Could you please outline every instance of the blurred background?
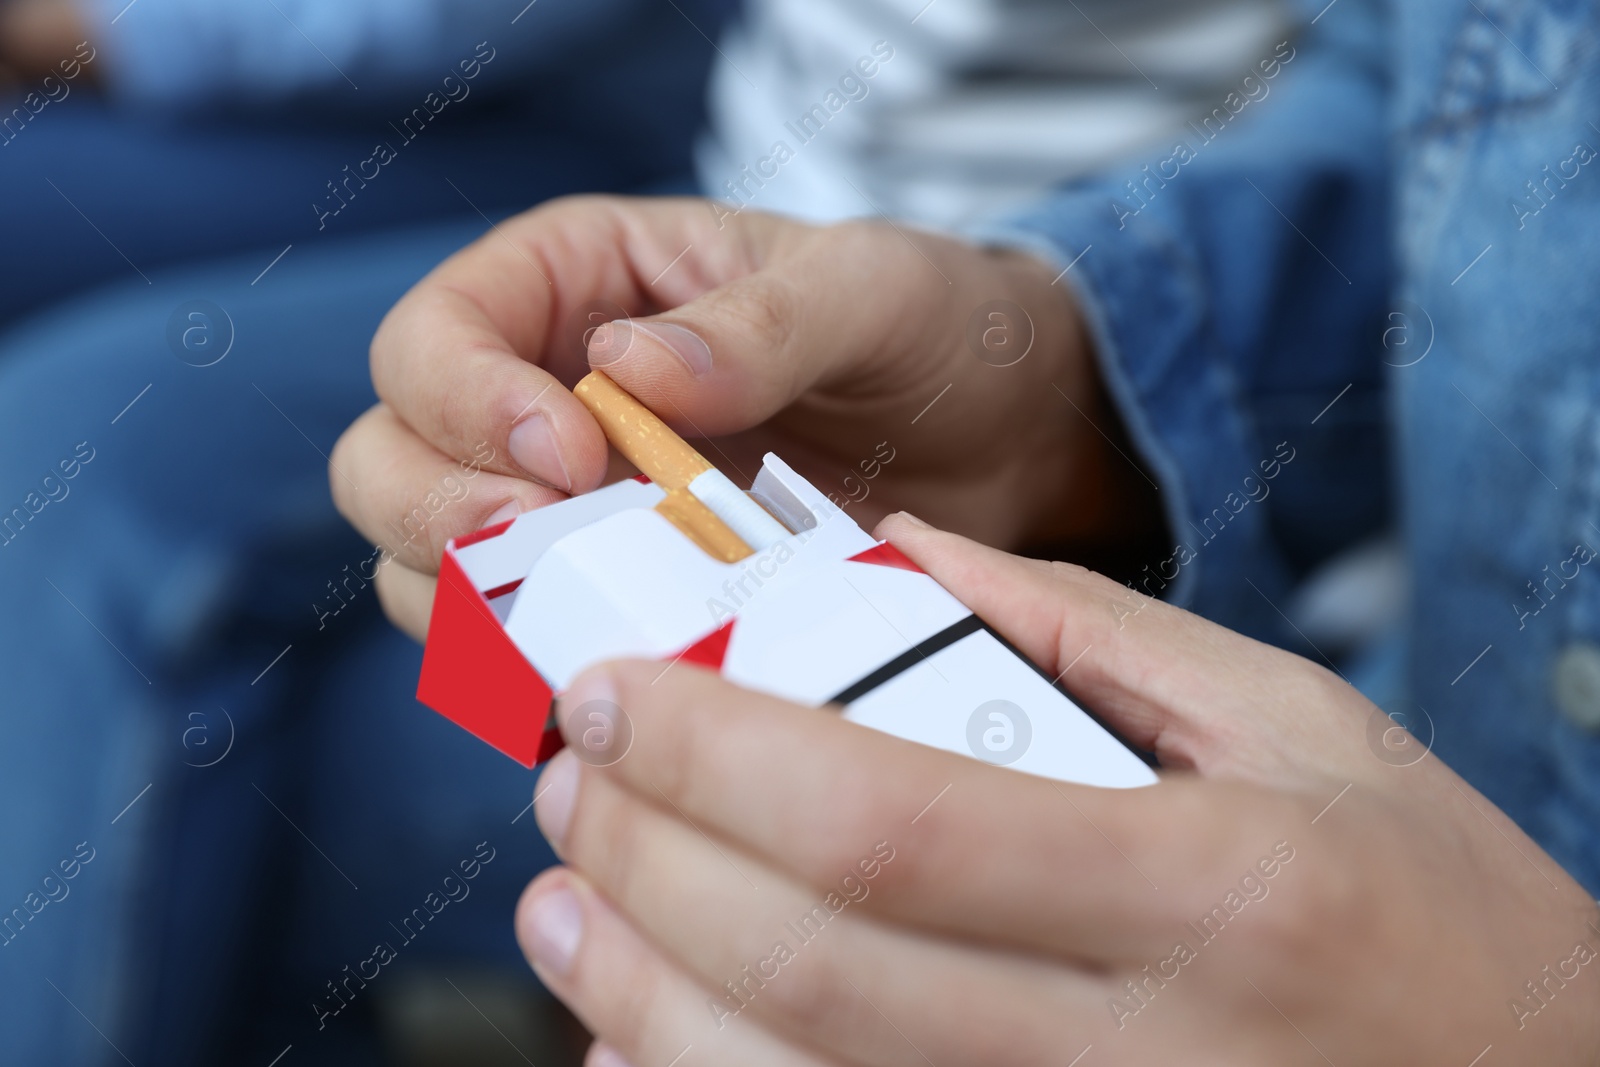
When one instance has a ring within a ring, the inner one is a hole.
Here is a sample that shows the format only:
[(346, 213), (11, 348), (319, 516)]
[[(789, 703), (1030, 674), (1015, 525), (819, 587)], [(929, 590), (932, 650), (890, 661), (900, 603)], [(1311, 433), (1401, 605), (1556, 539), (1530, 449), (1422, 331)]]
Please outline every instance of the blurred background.
[(366, 344), (386, 309), (432, 266), (507, 215), (564, 193), (692, 190), (692, 140), (704, 127), (706, 76), (732, 0), (382, 0), (124, 0), (0, 1), (0, 420), (4, 521), (0, 525), (5, 823), (0, 839), (0, 1015), (12, 1045), (0, 1060), (41, 1064), (142, 1063), (577, 1064), (587, 1035), (534, 981), (512, 938), (510, 912), (523, 885), (552, 859), (527, 811), (534, 777), (413, 700), (421, 652), (384, 623), (370, 587), (373, 552), (331, 510), (326, 455), (343, 427), (375, 400), (366, 376)]
[[(528, 812), (533, 777), (413, 700), (421, 651), (385, 625), (370, 587), (372, 549), (342, 524), (327, 498), (328, 453), (342, 429), (371, 403), (366, 346), (385, 310), (434, 264), (508, 215), (569, 192), (696, 192), (821, 221), (879, 213), (953, 231), (1024, 204), (1057, 183), (1126, 162), (1192, 120), (1295, 30), (1295, 17), (1270, 0), (1096, 2), (733, 0), (0, 0), (0, 737), (0, 1011), (16, 1063), (577, 1064), (587, 1035), (532, 979), (511, 936), (515, 896), (551, 858)], [(1314, 595), (1315, 634), (1349, 646), (1393, 615), (1391, 557), (1379, 546), (1353, 568), (1367, 593)], [(822, 103), (829, 118), (802, 139), (790, 127)], [(780, 168), (769, 161), (778, 140), (796, 150)]]

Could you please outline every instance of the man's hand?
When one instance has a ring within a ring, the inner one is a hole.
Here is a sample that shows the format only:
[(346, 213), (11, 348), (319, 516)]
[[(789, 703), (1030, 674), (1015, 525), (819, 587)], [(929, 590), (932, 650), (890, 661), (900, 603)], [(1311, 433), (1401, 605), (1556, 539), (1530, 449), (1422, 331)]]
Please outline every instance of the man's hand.
[[(1146, 481), (1112, 445), (1116, 423), (1103, 400), (1074, 305), (1043, 262), (872, 222), (817, 228), (751, 212), (720, 220), (706, 201), (585, 197), (558, 201), (506, 222), (429, 274), (389, 313), (372, 344), (372, 373), (381, 402), (350, 428), (333, 453), (330, 483), (341, 512), (398, 558), (379, 570), (378, 591), (392, 618), (415, 636), (424, 633), (438, 561), (447, 539), (615, 479), (599, 428), (567, 388), (592, 366), (602, 368), (687, 437), (711, 438), (702, 451), (746, 484), (772, 448), (868, 522), (890, 510), (908, 507), (987, 542), (1011, 547), (1046, 539), (1100, 542), (1145, 519)], [(398, 544), (394, 532), (464, 460), (480, 465), (469, 496), (429, 519), (424, 534)], [(1023, 311), (990, 313), (983, 306), (1005, 300)]]
[(919, 564), (1139, 746), (1157, 752), (1168, 772), (1157, 787), (1117, 792), (1056, 783), (880, 735), (829, 714), (746, 692), (696, 668), (620, 662), (585, 673), (564, 701), (613, 700), (632, 723), (632, 748), (610, 767), (586, 766), (570, 748), (550, 763), (536, 790), (537, 819), (567, 864), (532, 883), (517, 910), (518, 936), (540, 976), (602, 1039), (589, 1064), (667, 1064), (680, 1055), (698, 1065), (1027, 1065), (1050, 1064), (1358, 1065), (1591, 1064), (1600, 1046), (1600, 924), (1593, 899), (1489, 802), (1421, 748), (1395, 766), (1393, 723), (1334, 674), (1074, 567), (1018, 559), (896, 516), (879, 530)]

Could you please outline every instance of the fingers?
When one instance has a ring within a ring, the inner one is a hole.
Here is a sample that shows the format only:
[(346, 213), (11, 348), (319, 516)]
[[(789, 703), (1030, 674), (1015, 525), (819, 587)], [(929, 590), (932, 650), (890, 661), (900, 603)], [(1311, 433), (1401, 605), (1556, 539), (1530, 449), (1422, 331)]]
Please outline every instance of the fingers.
[(437, 451), (403, 424), (386, 405), (378, 404), (361, 416), (337, 442), (330, 463), (330, 488), (339, 511), (370, 541), (385, 548), (410, 568), (431, 573), (436, 569), (447, 541), (489, 524), (566, 498), (564, 493), (484, 469), (495, 457), (487, 448), (463, 461), (453, 460)]
[(651, 248), (673, 247), (656, 269), (684, 246), (669, 232), (685, 210), (652, 203), (635, 209), (651, 221), (651, 239), (631, 239), (620, 222), (619, 201), (603, 198), (573, 198), (552, 203), (501, 224), (439, 266), (408, 293), (387, 315), (374, 338), (370, 357), (376, 391), (404, 421), (445, 454), (460, 457), (485, 444), (496, 453), (491, 469), (503, 474), (531, 477), (566, 491), (581, 492), (599, 486), (605, 470), (607, 446), (597, 426), (559, 380), (573, 384), (583, 371), (583, 326), (593, 326), (584, 312), (591, 306), (622, 309), (623, 314), (651, 310), (630, 257), (651, 258)]
[[(439, 266), (392, 309), (373, 340), (371, 359), (375, 389), (405, 422), (445, 454), (460, 457), (483, 444), (495, 450), (491, 468), (499, 473), (532, 477), (565, 491), (582, 492), (601, 484), (607, 448), (598, 427), (566, 389), (585, 372), (585, 335), (606, 321), (679, 305), (749, 269), (741, 237), (755, 229), (747, 225), (720, 234), (704, 202), (584, 197), (556, 201), (504, 223)], [(649, 376), (654, 360), (677, 363), (669, 352), (658, 348), (634, 353), (633, 371)]]
[(465, 457), (488, 449), (494, 456), (489, 468), (503, 474), (530, 477), (561, 491), (582, 492), (600, 485), (606, 462), (606, 441), (589, 415), (549, 371), (521, 359), (472, 298), (458, 289), (426, 280), (391, 311), (380, 326), (372, 345), (372, 374), (378, 395), (427, 441), (448, 456)]
[(714, 1014), (712, 1007), (717, 1001), (712, 991), (694, 982), (641, 937), (582, 877), (560, 868), (544, 873), (527, 888), (517, 908), (516, 927), (519, 942), (541, 980), (577, 1014), (591, 1031), (632, 1064), (665, 1064), (674, 1062), (692, 1047), (696, 1065), (738, 1067), (755, 1063), (776, 1067), (823, 1067), (824, 1061), (773, 1037), (746, 1017)]
[(1367, 750), (1364, 734), (1371, 705), (1343, 680), (1305, 659), (1258, 642), (1077, 566), (1014, 557), (902, 515), (887, 518), (877, 529), (973, 611), (999, 631), (1134, 744), (1158, 754), (1165, 767), (1194, 767), (1209, 776), (1239, 777), (1258, 783), (1304, 789), (1308, 777), (1372, 776), (1384, 768)]
[[(900, 921), (1021, 946), (1042, 944), (1090, 957), (1117, 958), (1128, 946), (1164, 936), (1203, 904), (1201, 887), (1238, 877), (1277, 836), (1279, 809), (1258, 805), (1260, 791), (1181, 778), (1147, 789), (1106, 791), (1067, 785), (999, 768), (871, 731), (830, 714), (739, 689), (713, 674), (681, 665), (662, 673), (659, 663), (620, 662), (585, 672), (562, 697), (562, 709), (601, 699), (622, 709), (634, 731), (627, 756), (601, 772), (650, 803), (662, 798), (675, 813), (811, 886), (823, 886), (858, 860), (859, 842), (889, 840), (906, 858), (885, 872), (881, 890), (863, 905)], [(990, 906), (997, 895), (1018, 905), (1002, 910)], [(1161, 878), (1164, 871), (1183, 872), (1172, 888)]]
[[(915, 247), (888, 225), (855, 223), (822, 229), (754, 213), (719, 221), (704, 201), (588, 197), (558, 201), (500, 225), (425, 277), (386, 317), (372, 345), (372, 372), (378, 394), (403, 420), (443, 453), (459, 458), (482, 446), (494, 450), (489, 469), (578, 493), (601, 484), (607, 451), (599, 430), (567, 390), (590, 364), (604, 369), (681, 432), (700, 437), (748, 429), (782, 410), (815, 385), (838, 385), (840, 395), (905, 395), (908, 417), (927, 402), (904, 391), (906, 374), (926, 379), (928, 352), (948, 348), (949, 285), (993, 285), (982, 256), (954, 241), (923, 235)], [(841, 411), (819, 408), (811, 416), (838, 419)]]
[[(753, 215), (740, 223), (745, 257), (733, 277), (663, 314), (612, 323), (594, 332), (587, 358), (681, 431), (700, 437), (744, 430), (776, 414), (814, 386), (847, 376), (858, 386), (871, 381), (888, 359), (913, 347), (935, 308), (929, 306), (930, 281), (944, 289), (933, 267), (889, 227), (858, 222), (824, 229), (797, 226)], [(726, 243), (729, 236), (712, 231), (696, 239)], [(928, 237), (935, 250), (952, 243)]]
[(375, 577), (375, 586), (380, 604), (388, 617), (394, 625), (419, 643), (424, 643), (426, 639), (437, 582), (434, 576), (410, 569), (397, 561), (392, 560), (379, 567)]
[[(889, 840), (855, 842), (856, 861), (834, 872), (826, 887), (807, 887), (725, 841), (712, 841), (670, 808), (649, 803), (587, 767), (570, 751), (556, 756), (536, 791), (538, 817), (565, 861), (585, 874), (649, 940), (708, 988), (721, 991), (725, 1011), (765, 1017), (776, 1031), (858, 1063), (919, 1067), (923, 1052), (936, 1062), (981, 1062), (994, 1032), (1005, 1033), (1020, 1063), (1046, 1062), (1068, 1032), (1104, 1014), (1106, 983), (1091, 975), (1003, 950), (980, 949), (867, 918), (860, 906), (904, 853)], [(571, 787), (573, 775), (580, 779), (567, 816), (551, 801), (558, 790)], [(884, 1017), (903, 1021), (904, 1036), (885, 1024)]]

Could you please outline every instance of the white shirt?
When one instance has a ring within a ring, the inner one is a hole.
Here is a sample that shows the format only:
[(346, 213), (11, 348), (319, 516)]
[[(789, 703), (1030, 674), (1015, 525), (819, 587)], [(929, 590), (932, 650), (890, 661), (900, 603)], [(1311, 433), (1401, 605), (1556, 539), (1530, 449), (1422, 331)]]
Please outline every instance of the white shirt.
[(697, 152), (700, 177), (710, 196), (820, 222), (881, 213), (933, 228), (956, 229), (1021, 206), (1061, 181), (1161, 142), (1198, 114), (1205, 114), (1290, 32), (1288, 14), (1276, 0), (750, 0), (745, 21), (721, 40), (711, 83), (712, 132)]

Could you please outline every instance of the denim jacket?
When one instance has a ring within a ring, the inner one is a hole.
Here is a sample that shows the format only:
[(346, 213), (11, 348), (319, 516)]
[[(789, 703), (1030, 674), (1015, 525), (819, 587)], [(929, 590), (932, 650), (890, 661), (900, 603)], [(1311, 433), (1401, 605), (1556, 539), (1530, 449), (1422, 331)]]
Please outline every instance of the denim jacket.
[(1595, 63), (1597, 9), (1579, 0), (1397, 0), (1390, 9), (1366, 0), (1315, 0), (1297, 33), (1175, 146), (1160, 146), (1116, 172), (1073, 185), (988, 237), (1038, 250), (1059, 264), (1087, 317), (1106, 381), (1145, 468), (1158, 483), (1175, 549), (1134, 583), (1251, 634), (1305, 649), (1278, 608), (1306, 568), (1386, 523), (1399, 524), (1410, 568), (1405, 680), (1399, 692), (1370, 694), (1539, 841), (1590, 890), (1600, 892), (1600, 392), (1600, 299), (1593, 270), (1600, 242), (1600, 102)]

